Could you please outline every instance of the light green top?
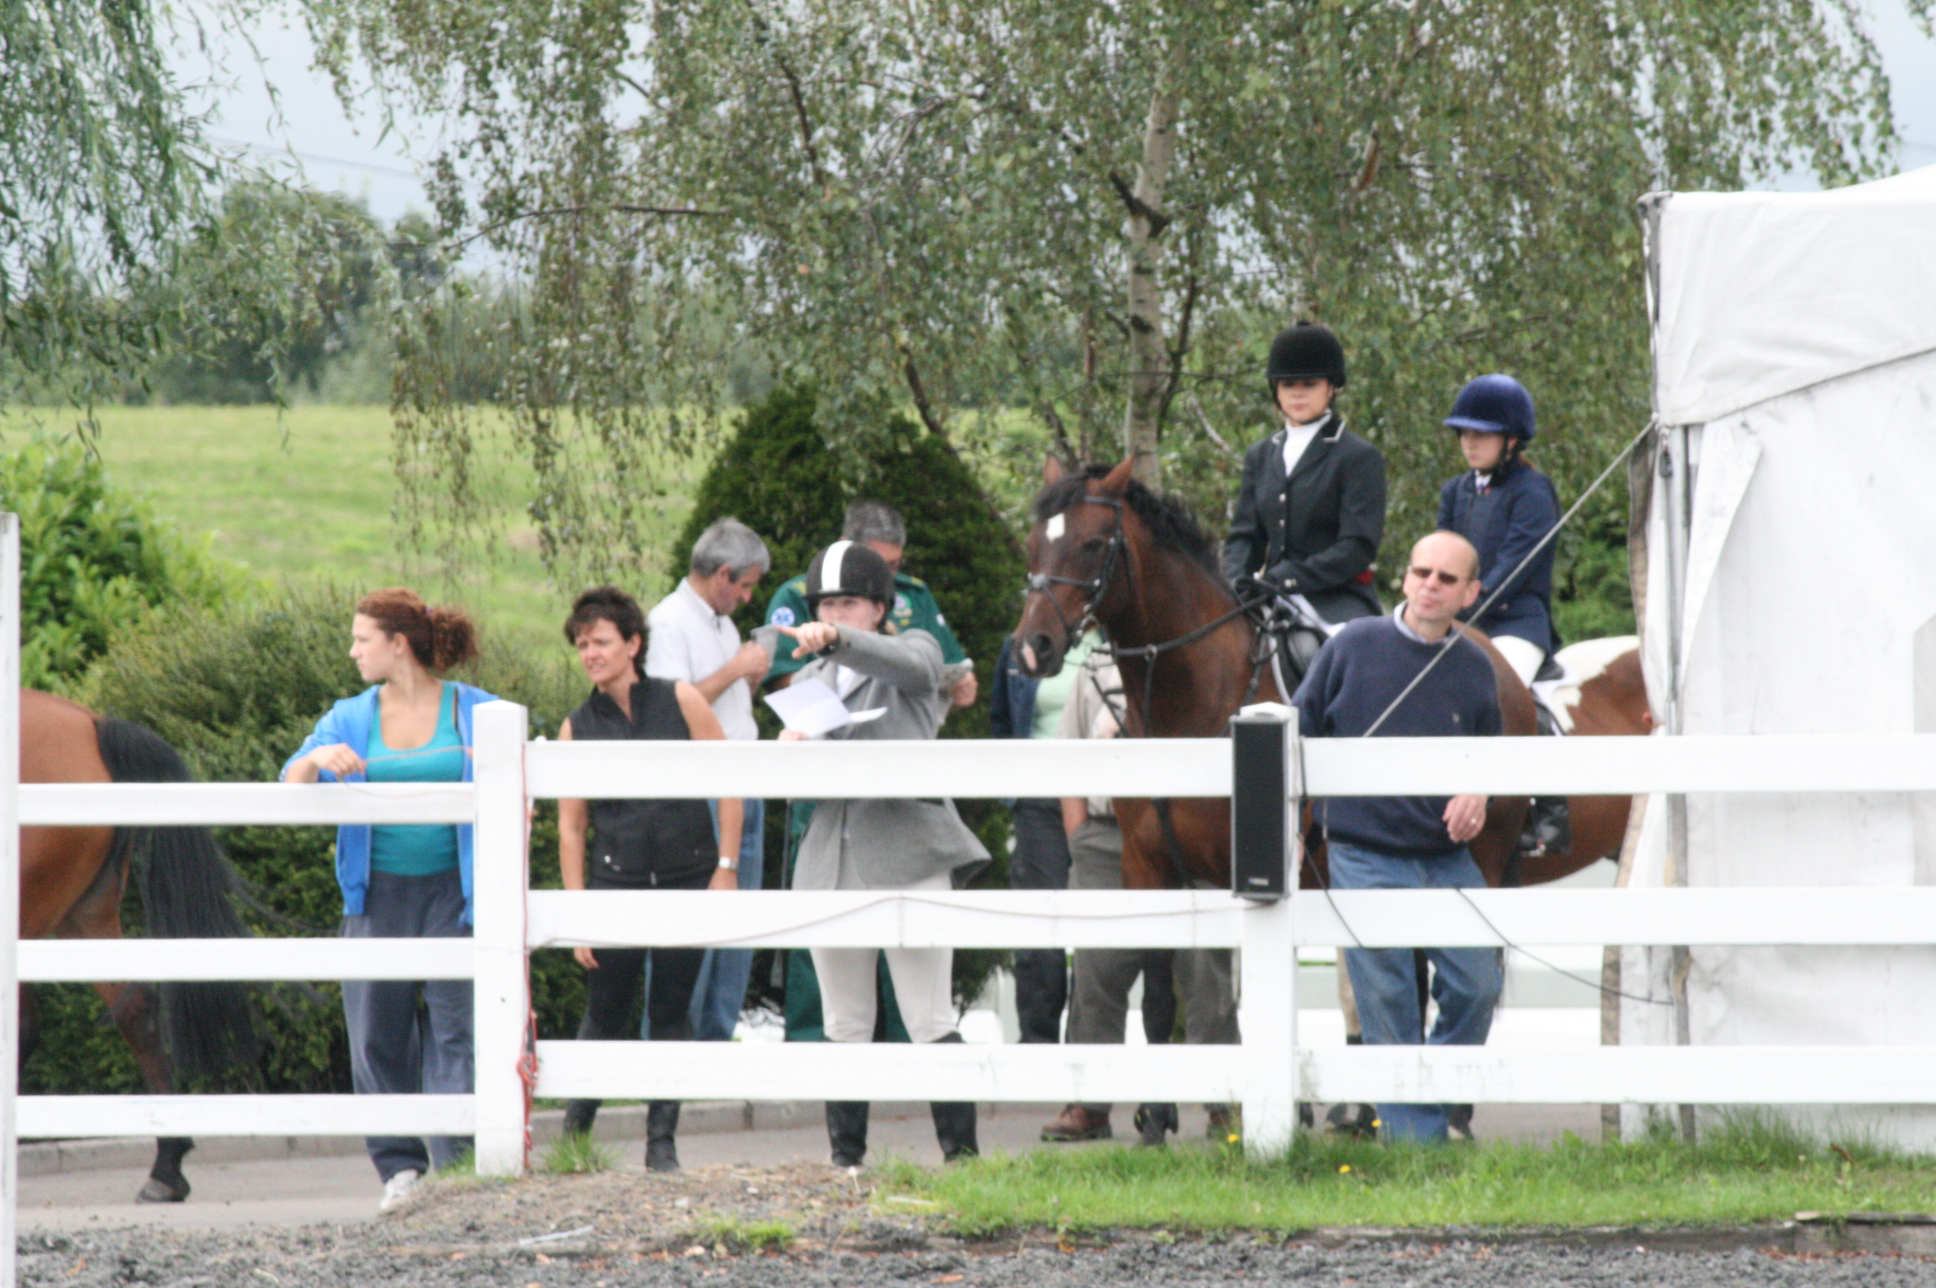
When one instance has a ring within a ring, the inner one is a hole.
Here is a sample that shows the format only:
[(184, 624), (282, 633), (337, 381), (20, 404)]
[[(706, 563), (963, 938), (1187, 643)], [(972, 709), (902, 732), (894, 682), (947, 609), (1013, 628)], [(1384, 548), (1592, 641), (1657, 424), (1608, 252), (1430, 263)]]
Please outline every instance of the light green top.
[(1055, 676), (1040, 681), (1036, 693), (1031, 739), (1057, 738), (1062, 713), (1072, 694), (1084, 661), (1101, 641), (1094, 631), (1086, 634), (1073, 645), (1065, 656), (1061, 669)]

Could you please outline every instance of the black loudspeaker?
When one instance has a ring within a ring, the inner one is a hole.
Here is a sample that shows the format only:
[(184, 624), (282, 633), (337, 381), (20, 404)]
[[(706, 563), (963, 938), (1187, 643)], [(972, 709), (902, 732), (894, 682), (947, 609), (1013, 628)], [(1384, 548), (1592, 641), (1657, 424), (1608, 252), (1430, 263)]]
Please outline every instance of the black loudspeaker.
[(1288, 894), (1291, 856), (1288, 846), (1287, 816), (1290, 781), (1288, 772), (1289, 720), (1295, 713), (1281, 715), (1261, 712), (1239, 714), (1230, 721), (1233, 761), (1232, 824), (1232, 894), (1251, 899), (1281, 899)]

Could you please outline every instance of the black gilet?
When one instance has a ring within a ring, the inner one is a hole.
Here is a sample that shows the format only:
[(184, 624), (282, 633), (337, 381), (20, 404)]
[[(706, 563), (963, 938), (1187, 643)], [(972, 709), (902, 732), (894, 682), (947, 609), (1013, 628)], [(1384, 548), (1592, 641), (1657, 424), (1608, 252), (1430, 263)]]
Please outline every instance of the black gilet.
[[(589, 801), (592, 834), (587, 842), (589, 885), (649, 887), (675, 883), (689, 886), (693, 877), (716, 868), (719, 854), (713, 822), (706, 800), (669, 800), (629, 799)], [(630, 696), (631, 714), (629, 718), (610, 697), (597, 689), (569, 716), (574, 741), (615, 740), (688, 740), (690, 735), (676, 696), (676, 681), (647, 677), (635, 683)]]

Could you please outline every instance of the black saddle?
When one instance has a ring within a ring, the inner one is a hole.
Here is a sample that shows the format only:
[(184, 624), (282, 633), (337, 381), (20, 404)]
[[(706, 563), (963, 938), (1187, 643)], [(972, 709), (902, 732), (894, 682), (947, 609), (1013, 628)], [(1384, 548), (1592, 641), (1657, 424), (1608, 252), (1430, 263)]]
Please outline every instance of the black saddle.
[(1322, 630), (1273, 605), (1265, 610), (1260, 624), (1273, 640), (1271, 654), (1280, 691), (1286, 702), (1302, 681), (1312, 660), (1328, 638)]

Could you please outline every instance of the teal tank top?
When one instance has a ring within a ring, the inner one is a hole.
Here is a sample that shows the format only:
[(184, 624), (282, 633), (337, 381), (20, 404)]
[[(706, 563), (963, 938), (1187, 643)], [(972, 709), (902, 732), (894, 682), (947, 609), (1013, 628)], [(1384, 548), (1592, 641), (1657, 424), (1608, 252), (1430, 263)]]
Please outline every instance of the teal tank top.
[[(455, 685), (444, 683), (434, 735), (424, 747), (398, 753), (388, 748), (383, 739), (380, 716), (373, 723), (365, 756), (369, 782), (441, 783), (462, 781), (466, 754), (459, 737), (455, 716)], [(451, 825), (380, 825), (372, 828), (372, 869), (396, 875), (423, 876), (458, 868), (459, 856), (456, 828)]]

